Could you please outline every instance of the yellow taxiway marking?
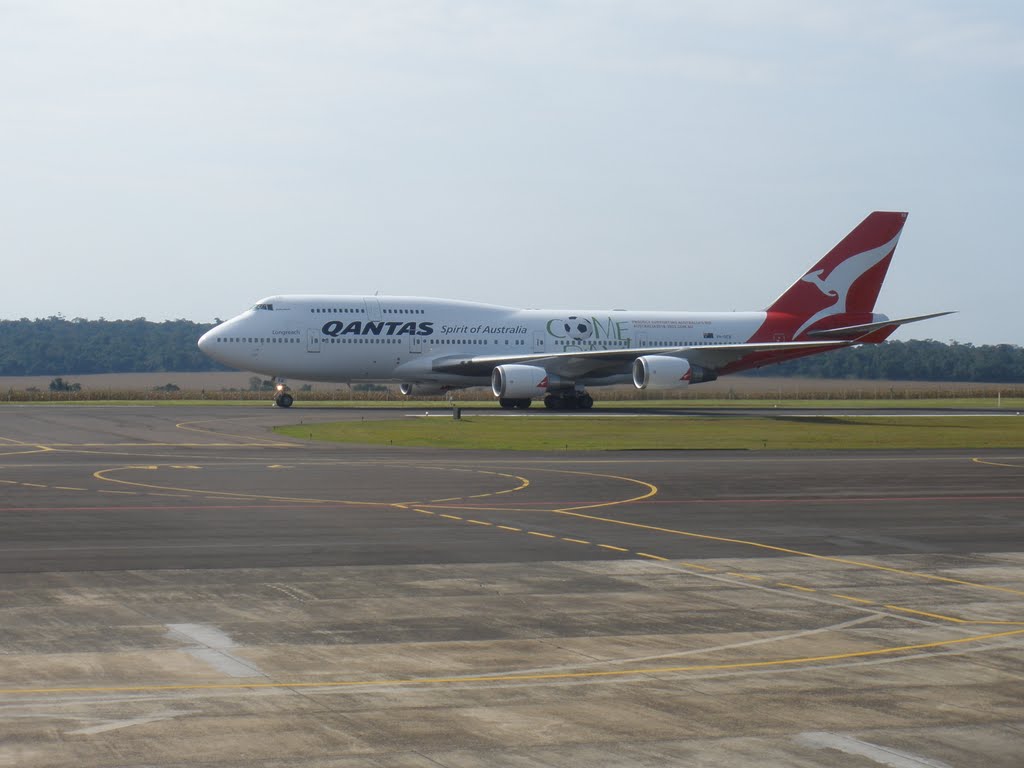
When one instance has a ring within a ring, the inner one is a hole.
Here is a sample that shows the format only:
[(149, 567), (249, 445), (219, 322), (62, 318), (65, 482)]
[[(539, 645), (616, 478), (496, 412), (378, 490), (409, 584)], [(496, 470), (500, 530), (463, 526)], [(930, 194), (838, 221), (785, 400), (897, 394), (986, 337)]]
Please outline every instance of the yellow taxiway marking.
[(564, 541), (586, 545), (590, 545), (592, 542), (585, 540), (573, 538), (566, 537), (562, 537), (563, 542)]
[(965, 620), (958, 618), (907, 608), (890, 604), (884, 604), (883, 607), (889, 609), (901, 612), (918, 615), (941, 620), (957, 623), (965, 623)]
[(39, 488), (47, 488), (48, 486), (42, 484), (22, 482), (21, 485), (23, 486)]
[(830, 596), (846, 600), (863, 604), (873, 604), (874, 601), (848, 595), (836, 593), (830, 593)]
[(782, 582), (777, 582), (775, 586), (806, 592), (817, 592), (816, 589), (798, 585)]
[(616, 546), (607, 544), (599, 544), (596, 546), (603, 548), (615, 551), (624, 552), (630, 551), (626, 548)]
[(1024, 634), (1024, 628), (1006, 631), (921, 643), (834, 654), (711, 664), (638, 668), (633, 669), (540, 673), (504, 673), (447, 677), (371, 680), (346, 680), (307, 682), (289, 682), (129, 685), (0, 689), (0, 695), (79, 694), (214, 690), (246, 690), (299, 688), (310, 689), (392, 687), (424, 685), (490, 683), (511, 682), (532, 682), (554, 680), (619, 678), (643, 675), (757, 669), (825, 663), (860, 658), (878, 657), (943, 648), (1011, 637)]
[(454, 520), (463, 520), (463, 518), (461, 517), (449, 514), (440, 514), (440, 518), (441, 517)]
[(601, 473), (564, 470), (541, 469), (541, 471), (564, 474), (577, 475), (617, 480), (639, 485), (647, 489), (645, 493), (625, 499), (567, 507), (556, 511), (571, 511), (600, 508), (636, 502), (652, 497), (658, 493), (658, 488), (654, 484), (634, 478)]
[(703, 534), (623, 520), (586, 514), (568, 508), (550, 511), (558, 514), (633, 528), (704, 540), (743, 545), (786, 554), (904, 575), (912, 576), (918, 578), (1019, 595), (1024, 595), (1024, 590), (985, 584), (876, 564), (847, 558), (823, 555), (747, 540)]
[(634, 552), (637, 556), (660, 561), (667, 561), (669, 558), (638, 551)]
[(472, 524), (484, 526), (492, 526), (494, 523), (489, 522), (466, 518), (466, 522)]
[(983, 465), (1007, 468), (1024, 469), (1024, 465), (1002, 463), (989, 460), (985, 460), (980, 458), (973, 458), (972, 462)]
[(504, 530), (516, 532), (520, 532), (523, 530), (520, 528), (504, 525), (498, 525), (497, 528)]

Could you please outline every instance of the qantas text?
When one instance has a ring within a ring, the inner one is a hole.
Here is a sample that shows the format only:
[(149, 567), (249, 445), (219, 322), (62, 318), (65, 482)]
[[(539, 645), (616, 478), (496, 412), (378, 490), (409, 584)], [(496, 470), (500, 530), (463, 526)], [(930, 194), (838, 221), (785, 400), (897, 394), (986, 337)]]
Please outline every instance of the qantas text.
[(352, 321), (347, 324), (340, 321), (330, 321), (323, 325), (321, 330), (323, 334), (333, 337), (344, 335), (355, 335), (392, 336), (405, 335), (428, 336), (434, 334), (433, 322), (372, 321)]

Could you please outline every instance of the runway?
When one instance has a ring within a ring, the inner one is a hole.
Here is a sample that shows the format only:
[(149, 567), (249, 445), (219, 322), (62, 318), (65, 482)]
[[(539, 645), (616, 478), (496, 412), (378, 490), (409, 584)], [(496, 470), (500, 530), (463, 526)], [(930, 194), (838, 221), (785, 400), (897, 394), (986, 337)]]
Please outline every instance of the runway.
[(1024, 451), (889, 453), (720, 452), (478, 453), (313, 444), (280, 438), (268, 430), (273, 424), (407, 416), (393, 412), (233, 407), (0, 406), (0, 765), (500, 766), (505, 765), (1017, 765), (1024, 750), (1024, 545)]

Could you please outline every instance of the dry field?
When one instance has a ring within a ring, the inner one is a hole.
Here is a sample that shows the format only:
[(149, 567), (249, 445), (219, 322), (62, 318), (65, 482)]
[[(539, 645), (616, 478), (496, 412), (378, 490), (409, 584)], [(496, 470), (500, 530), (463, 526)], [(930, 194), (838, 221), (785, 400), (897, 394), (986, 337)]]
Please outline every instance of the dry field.
[[(631, 387), (616, 387), (598, 390), (598, 400), (677, 399), (895, 399), (1016, 397), (1024, 396), (1023, 385), (977, 383), (807, 379), (772, 377), (750, 377), (736, 375), (678, 392), (639, 393)], [(50, 393), (49, 386), (54, 376), (0, 377), (0, 400), (51, 399), (179, 399), (205, 397), (212, 399), (261, 399), (269, 397), (266, 392), (249, 392), (252, 374), (243, 372), (166, 373), (129, 373), (61, 376), (66, 383), (81, 385), (81, 393)], [(299, 397), (313, 400), (336, 399), (405, 399), (394, 386), (389, 393), (352, 393), (347, 384), (315, 383), (292, 380), (288, 383), (296, 393), (307, 383), (312, 389)], [(482, 387), (455, 393), (456, 400), (491, 400), (491, 393)], [(180, 391), (172, 394), (154, 391), (168, 384), (176, 385)]]

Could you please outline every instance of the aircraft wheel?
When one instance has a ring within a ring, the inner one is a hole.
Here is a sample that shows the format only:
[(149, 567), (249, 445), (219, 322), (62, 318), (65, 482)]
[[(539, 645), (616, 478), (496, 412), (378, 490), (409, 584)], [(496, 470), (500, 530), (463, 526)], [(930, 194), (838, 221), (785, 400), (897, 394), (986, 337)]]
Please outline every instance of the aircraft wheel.
[(502, 409), (512, 409), (516, 407), (518, 401), (513, 399), (505, 398), (499, 398), (499, 404)]
[(578, 407), (581, 409), (590, 409), (593, 407), (594, 403), (593, 397), (586, 393), (584, 393), (577, 398)]
[(294, 401), (293, 397), (287, 393), (281, 393), (275, 397), (275, 405), (282, 408), (287, 408), (291, 407)]
[(545, 408), (550, 409), (555, 409), (559, 408), (559, 400), (556, 396), (551, 394), (547, 394), (543, 401)]
[(526, 398), (525, 399), (521, 399), (517, 401), (516, 407), (520, 409), (527, 409), (531, 407), (532, 403), (532, 399)]

